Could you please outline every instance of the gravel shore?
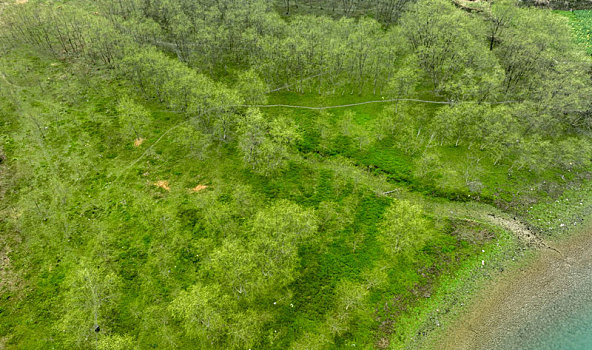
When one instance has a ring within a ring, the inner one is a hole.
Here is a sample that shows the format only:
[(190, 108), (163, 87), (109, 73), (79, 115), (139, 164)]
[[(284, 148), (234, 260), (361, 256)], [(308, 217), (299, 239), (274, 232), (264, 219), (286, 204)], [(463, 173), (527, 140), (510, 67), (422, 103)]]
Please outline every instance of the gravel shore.
[[(435, 349), (538, 349), (553, 348), (548, 342), (548, 337), (559, 329), (561, 325), (568, 324), (580, 313), (592, 310), (592, 230), (588, 230), (553, 245), (558, 250), (545, 249), (538, 252), (535, 258), (525, 266), (506, 272), (490, 283), (475, 297), (473, 302), (450, 328), (443, 338), (434, 345)], [(589, 327), (585, 330), (590, 333), (590, 325), (579, 322), (578, 327)], [(580, 347), (560, 347), (564, 348), (582, 348)]]

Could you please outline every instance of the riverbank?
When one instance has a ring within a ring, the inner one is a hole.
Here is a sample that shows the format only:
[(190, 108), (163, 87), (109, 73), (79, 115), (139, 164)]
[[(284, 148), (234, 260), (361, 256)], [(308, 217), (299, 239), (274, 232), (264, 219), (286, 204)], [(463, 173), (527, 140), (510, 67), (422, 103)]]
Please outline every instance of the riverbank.
[(568, 303), (565, 308), (558, 309), (554, 307), (570, 296), (572, 290), (579, 289), (586, 271), (592, 271), (592, 236), (589, 229), (569, 239), (555, 244), (560, 253), (548, 249), (542, 250), (530, 257), (527, 265), (518, 267), (507, 273), (501, 275), (486, 286), (467, 309), (466, 313), (453, 323), (449, 331), (440, 341), (436, 342), (434, 348), (443, 349), (490, 349), (513, 348), (509, 341), (523, 338), (536, 337), (538, 330), (535, 323), (540, 323), (542, 328), (561, 315), (569, 314), (570, 309), (578, 306)]
[(490, 281), (484, 278), (470, 288), (467, 306), (458, 306), (442, 320), (442, 326), (420, 341), (420, 348), (447, 349), (488, 349), (543, 348), (544, 337), (557, 327), (562, 318), (569, 319), (574, 312), (582, 308), (592, 297), (585, 292), (592, 289), (592, 239), (590, 217), (592, 205), (591, 185), (586, 185), (579, 188), (566, 191), (562, 197), (554, 201), (535, 205), (525, 212), (527, 220), (532, 223), (537, 223), (540, 233), (554, 249), (527, 250), (522, 258), (506, 261), (505, 266), (492, 276)]

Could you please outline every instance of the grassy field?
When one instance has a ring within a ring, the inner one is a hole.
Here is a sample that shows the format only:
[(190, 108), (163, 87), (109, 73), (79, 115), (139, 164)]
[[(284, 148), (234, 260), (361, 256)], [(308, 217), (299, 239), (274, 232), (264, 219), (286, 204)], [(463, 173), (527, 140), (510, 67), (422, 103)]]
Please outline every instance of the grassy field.
[[(28, 249), (11, 254), (11, 271), (28, 271), (26, 275), (8, 275), (0, 319), (5, 326), (3, 336), (11, 343), (30, 348), (42, 347), (47, 338), (30, 336), (54, 329), (63, 301), (55, 297), (69, 270), (84, 262), (78, 257), (104, 253), (117, 267), (125, 290), (138, 292), (126, 294), (114, 325), (133, 332), (136, 297), (153, 294), (153, 303), (164, 303), (170, 300), (171, 291), (187, 286), (195, 272), (191, 267), (199, 253), (210, 241), (195, 235), (202, 229), (199, 219), (205, 215), (237, 215), (224, 205), (246, 188), (247, 200), (265, 203), (276, 199), (288, 199), (304, 206), (318, 209), (326, 204), (352, 208), (340, 230), (321, 238), (321, 245), (312, 244), (303, 251), (301, 277), (294, 287), (293, 307), (282, 308), (273, 327), (282, 330), (281, 339), (272, 343), (278, 347), (285, 346), (305, 332), (322, 327), (335, 302), (335, 287), (343, 280), (363, 282), (365, 274), (383, 259), (376, 241), (376, 224), (393, 197), (420, 203), (425, 207), (436, 232), (420, 254), (394, 262), (387, 289), (375, 292), (369, 299), (376, 310), (365, 315), (356, 326), (337, 340), (339, 346), (358, 343), (406, 344), (419, 326), (433, 327), (434, 311), (454, 286), (456, 271), (472, 271), (482, 257), (481, 251), (511, 250), (515, 243), (499, 229), (456, 219), (445, 211), (455, 211), (471, 199), (455, 173), (447, 185), (422, 182), (413, 176), (414, 159), (385, 140), (376, 142), (370, 147), (360, 150), (355, 139), (339, 129), (356, 127), (369, 128), (385, 106), (377, 104), (326, 112), (306, 111), (280, 108), (272, 113), (281, 113), (298, 122), (304, 136), (299, 145), (301, 157), (293, 160), (285, 176), (269, 179), (253, 174), (241, 166), (236, 154), (223, 146), (210, 149), (207, 157), (188, 157), (181, 151), (176, 132), (166, 132), (183, 122), (176, 114), (162, 110), (156, 105), (146, 105), (153, 115), (143, 144), (135, 148), (132, 137), (120, 135), (112, 118), (118, 94), (130, 93), (126, 87), (97, 71), (88, 82), (68, 74), (62, 63), (22, 52), (14, 52), (2, 58), (2, 69), (11, 85), (11, 94), (22, 102), (16, 112), (8, 100), (2, 106), (10, 117), (2, 120), (4, 153), (11, 155), (15, 165), (8, 178), (20, 185), (5, 195), (10, 201), (18, 193), (22, 206), (31, 206), (51, 194), (59, 196), (35, 218), (25, 219), (25, 225), (35, 225), (47, 210), (58, 210), (63, 214), (36, 229), (62, 233), (61, 243), (49, 244), (41, 237), (27, 243)], [(508, 192), (528, 186), (521, 178), (513, 182), (503, 181), (506, 169), (484, 165), (484, 190), (481, 199), (492, 201), (496, 186), (503, 186)], [(314, 96), (284, 93), (271, 96), (271, 102), (304, 105), (353, 103), (375, 98), (350, 96), (320, 100)], [(172, 239), (178, 253), (159, 252), (157, 242), (170, 239), (165, 232), (173, 229), (181, 232)], [(6, 206), (3, 211), (5, 232), (18, 229), (9, 223), (21, 214)], [(456, 150), (441, 149), (445, 157), (458, 160), (457, 172), (461, 172), (463, 156)], [(16, 237), (5, 235), (5, 247), (10, 247)], [(208, 187), (196, 194), (188, 190), (199, 185)], [(115, 239), (104, 234), (112, 230), (121, 232)], [(345, 118), (351, 118), (351, 125), (338, 125)], [(166, 180), (167, 190), (155, 185)], [(162, 275), (162, 264), (168, 267), (166, 275)], [(486, 206), (473, 211), (495, 210)], [(388, 197), (380, 194), (388, 191), (396, 191)], [(232, 226), (208, 229), (232, 230)], [(33, 288), (34, 293), (24, 293), (24, 288)], [(321, 135), (325, 126), (329, 135)]]
[[(233, 231), (241, 208), (233, 207), (240, 196), (249, 203), (288, 199), (301, 205), (319, 210), (329, 205), (352, 211), (342, 222), (327, 222), (338, 227), (313, 242), (301, 252), (302, 268), (290, 304), (277, 311), (273, 326), (282, 332), (272, 346), (282, 348), (304, 333), (323, 326), (335, 303), (335, 288), (343, 280), (361, 282), (383, 257), (375, 237), (382, 213), (395, 197), (429, 205), (433, 200), (452, 209), (457, 205), (446, 198), (455, 192), (441, 192), (441, 199), (429, 197), (437, 190), (414, 180), (412, 158), (393, 148), (386, 141), (361, 151), (353, 139), (337, 131), (344, 113), (354, 113), (352, 124), (367, 127), (384, 106), (374, 105), (329, 113), (289, 110), (278, 110), (298, 122), (305, 136), (299, 145), (301, 155), (292, 161), (285, 176), (268, 179), (244, 169), (235, 152), (222, 145), (208, 150), (205, 157), (188, 156), (173, 128), (185, 122), (176, 114), (146, 103), (152, 117), (142, 145), (134, 147), (134, 138), (121, 134), (113, 117), (118, 95), (134, 93), (125, 86), (100, 72), (93, 72), (90, 79), (82, 80), (68, 71), (65, 64), (22, 51), (15, 51), (1, 58), (1, 68), (5, 78), (2, 84), (7, 94), (2, 104), (2, 149), (9, 157), (2, 178), (7, 187), (2, 212), (3, 250), (11, 256), (3, 280), (3, 298), (0, 315), (3, 341), (25, 348), (42, 348), (50, 339), (41, 335), (56, 332), (65, 301), (58, 291), (68, 278), (69, 272), (101, 255), (106, 267), (112, 264), (121, 278), (122, 289), (126, 291), (111, 327), (141, 333), (136, 327), (138, 320), (137, 298), (149, 296), (155, 306), (170, 301), (172, 293), (189, 285), (194, 277), (197, 258), (216, 238), (202, 236), (199, 232)], [(423, 306), (422, 298), (428, 298), (443, 276), (447, 276), (471, 261), (495, 236), (479, 235), (486, 227), (479, 228), (428, 209), (427, 213), (436, 233), (419, 254), (393, 262), (386, 289), (374, 292), (369, 298), (371, 304), (355, 326), (336, 340), (338, 345), (407, 340), (417, 324), (411, 321)], [(313, 97), (286, 93), (272, 96), (272, 101), (294, 104), (312, 104)], [(362, 101), (364, 97), (345, 97), (315, 102), (329, 105)], [(219, 218), (228, 215), (227, 227), (207, 227), (207, 217), (212, 215)], [(33, 226), (38, 235), (19, 242), (18, 230)], [(317, 132), (321, 119), (335, 136), (323, 141)], [(195, 193), (189, 190), (199, 185), (208, 187)], [(10, 247), (24, 244), (27, 248), (11, 251)], [(386, 304), (390, 308), (373, 311), (373, 307)], [(380, 193), (394, 190), (394, 194), (386, 196)], [(171, 238), (166, 232), (178, 232)], [(106, 233), (119, 231), (114, 237)]]
[[(567, 184), (576, 186), (585, 176), (551, 170), (536, 174), (526, 169), (512, 169), (512, 158), (497, 164), (463, 146), (449, 147), (415, 141), (442, 106), (415, 102), (379, 103), (324, 110), (273, 107), (261, 109), (268, 120), (278, 115), (296, 124), (301, 137), (285, 171), (275, 176), (263, 176), (245, 165), (234, 140), (207, 143), (191, 126), (191, 120), (154, 100), (145, 100), (134, 85), (109, 71), (76, 61), (59, 60), (20, 46), (0, 56), (0, 253), (0, 348), (83, 348), (94, 341), (103, 348), (98, 331), (79, 326), (80, 320), (90, 324), (101, 323), (102, 333), (116, 334), (123, 349), (131, 339), (142, 348), (191, 348), (193, 341), (183, 336), (183, 327), (168, 306), (192, 286), (217, 272), (203, 271), (213, 259), (210, 254), (229, 238), (250, 236), (253, 217), (285, 199), (319, 216), (318, 232), (298, 249), (299, 266), (284, 298), (277, 300), (273, 294), (260, 301), (267, 333), (257, 344), (262, 348), (286, 349), (297, 343), (313, 343), (308, 335), (330, 338), (334, 348), (347, 348), (361, 345), (380, 348), (404, 348), (421, 344), (424, 335), (434, 330), (484, 281), (527, 248), (514, 236), (484, 219), (488, 214), (520, 216), (542, 233), (562, 231), (565, 225), (586, 215), (589, 199), (576, 187), (559, 199)], [(429, 236), (419, 248), (393, 258), (380, 245), (380, 225), (390, 205), (400, 202), (419, 206)], [(308, 106), (333, 106), (380, 100), (384, 97), (370, 93), (335, 96), (280, 91), (269, 95), (269, 104)], [(394, 110), (412, 114), (415, 129), (406, 141), (382, 132), (383, 118)], [(127, 129), (118, 109), (123, 96), (128, 96), (147, 112), (139, 135)], [(343, 317), (343, 290), (363, 288), (364, 302), (355, 302), (355, 311)], [(103, 288), (108, 300), (99, 303), (107, 318), (98, 320), (96, 303), (88, 306), (96, 291), (87, 285)], [(577, 198), (581, 204), (574, 209), (561, 203)], [(570, 18), (579, 21), (586, 16), (575, 13)], [(427, 92), (422, 98), (438, 100)]]
[(577, 11), (559, 11), (557, 12), (569, 18), (571, 24), (574, 30), (576, 41), (585, 47), (587, 53), (592, 55), (592, 14), (592, 10), (581, 10)]

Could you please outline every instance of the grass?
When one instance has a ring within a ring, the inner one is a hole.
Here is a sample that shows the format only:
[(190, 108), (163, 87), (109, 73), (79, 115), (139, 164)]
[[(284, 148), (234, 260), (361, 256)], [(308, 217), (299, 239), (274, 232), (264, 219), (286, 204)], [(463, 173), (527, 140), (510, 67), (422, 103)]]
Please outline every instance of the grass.
[[(264, 110), (269, 115), (283, 115), (293, 120), (299, 125), (303, 138), (299, 145), (300, 152), (304, 154), (319, 154), (326, 158), (335, 157), (347, 157), (357, 166), (368, 169), (374, 173), (386, 175), (391, 183), (403, 185), (411, 190), (421, 192), (427, 195), (458, 200), (476, 199), (490, 204), (512, 206), (514, 210), (520, 210), (523, 201), (533, 198), (547, 198), (550, 188), (538, 186), (540, 178), (548, 179), (549, 184), (557, 183), (563, 174), (569, 180), (569, 176), (553, 169), (547, 170), (543, 173), (534, 173), (527, 169), (511, 169), (512, 158), (495, 165), (484, 153), (479, 161), (473, 152), (465, 147), (441, 147), (433, 144), (428, 150), (435, 153), (442, 161), (432, 177), (426, 178), (417, 175), (417, 162), (423, 151), (412, 152), (399, 148), (391, 136), (380, 139), (369, 137), (366, 145), (360, 148), (354, 131), (344, 132), (344, 129), (374, 130), (378, 119), (386, 106), (382, 104), (372, 104), (343, 109), (324, 111), (317, 111), (283, 108), (276, 108)], [(309, 94), (302, 95), (285, 92), (271, 96), (270, 104), (282, 103), (293, 105), (315, 106), (336, 105), (374, 100), (378, 96), (370, 95), (365, 96), (351, 95), (328, 97)], [(419, 110), (424, 114), (422, 123), (428, 124), (430, 119), (441, 107), (436, 105), (419, 105)], [(473, 189), (468, 183), (477, 183)], [(351, 123), (343, 122), (351, 117)], [(555, 191), (552, 195), (557, 195), (559, 191)]]
[[(466, 185), (467, 150), (460, 148), (435, 147), (447, 165), (432, 180), (416, 176), (417, 155), (399, 148), (392, 138), (373, 140), (363, 148), (347, 129), (370, 130), (386, 105), (370, 104), (347, 109), (317, 111), (282, 108), (264, 110), (267, 116), (288, 117), (298, 124), (303, 137), (298, 146), (299, 153), (282, 176), (262, 177), (244, 166), (232, 143), (213, 145), (202, 158), (192, 156), (175, 132), (162, 135), (185, 119), (154, 102), (139, 101), (151, 112), (150, 127), (145, 130), (143, 146), (133, 147), (134, 138), (121, 133), (114, 106), (122, 95), (136, 96), (134, 89), (106, 72), (95, 71), (83, 79), (64, 63), (15, 49), (0, 59), (0, 68), (18, 88), (10, 90), (16, 104), (4, 99), (0, 107), (6, 118), (0, 119), (2, 149), (9, 157), (9, 167), (3, 180), (12, 182), (1, 209), (2, 248), (9, 247), (16, 288), (0, 291), (0, 336), (13, 348), (66, 348), (67, 344), (60, 343), (63, 313), (73, 307), (68, 302), (68, 277), (83, 264), (99, 260), (101, 267), (120, 276), (123, 292), (109, 326), (152, 346), (167, 346), (144, 329), (152, 327), (141, 315), (147, 305), (154, 305), (154, 313), (162, 312), (178, 292), (196, 283), (204, 257), (226, 237), (239, 234), (245, 221), (259, 209), (278, 199), (287, 199), (317, 211), (329, 202), (348, 217), (321, 231), (319, 240), (301, 248), (298, 277), (292, 286), (294, 306), (277, 309), (268, 328), (279, 330), (281, 335), (262, 340), (261, 347), (286, 348), (307, 331), (321, 330), (336, 307), (336, 286), (345, 280), (363, 284), (363, 274), (383, 262), (384, 255), (377, 239), (377, 224), (393, 198), (381, 193), (395, 189), (394, 197), (422, 204), (435, 233), (421, 250), (393, 262), (385, 289), (370, 293), (364, 313), (350, 329), (333, 340), (338, 347), (388, 341), (396, 348), (414, 341), (417, 330), (432, 330), (441, 309), (460, 302), (474, 281), (487, 277), (479, 265), (481, 258), (491, 262), (486, 269), (496, 269), (517, 244), (509, 235), (493, 227), (461, 220), (447, 212), (466, 210), (467, 216), (494, 208), (466, 202), (477, 198), (483, 202), (515, 204), (525, 196), (514, 197), (513, 193), (527, 193), (536, 176), (524, 170), (507, 179), (508, 165), (496, 166), (485, 160), (479, 164), (480, 191), (471, 191)], [(378, 99), (375, 95), (348, 95), (331, 97), (283, 92), (270, 95), (270, 103), (316, 106), (346, 104)], [(543, 215), (546, 206), (532, 208), (533, 220)], [(545, 187), (532, 191), (531, 198), (544, 198)], [(202, 183), (209, 188), (196, 194), (188, 190)], [(427, 115), (433, 115), (439, 107), (431, 105), (422, 107)], [(157, 181), (168, 181), (171, 190), (154, 186)], [(171, 321), (172, 334), (181, 328)], [(24, 237), (21, 232), (36, 233)], [(543, 175), (553, 180), (553, 173)]]
[[(10, 132), (3, 140), (3, 146), (19, 176), (5, 210), (20, 210), (32, 215), (19, 225), (26, 229), (46, 215), (50, 218), (39, 229), (59, 236), (30, 236), (22, 246), (18, 244), (17, 220), (8, 225), (5, 232), (12, 240), (6, 245), (29, 248), (11, 253), (12, 267), (29, 286), (3, 294), (0, 335), (17, 347), (38, 348), (57, 345), (50, 338), (58, 335), (67, 285), (65, 278), (71, 274), (84, 256), (101, 261), (120, 276), (125, 292), (110, 324), (113, 329), (138, 334), (139, 319), (135, 315), (139, 303), (167, 304), (175, 292), (194, 284), (200, 256), (219, 243), (220, 236), (238, 229), (240, 218), (224, 204), (233, 202), (236, 186), (246, 186), (256, 202), (264, 203), (283, 198), (314, 208), (328, 201), (352, 206), (352, 222), (326, 239), (326, 245), (305, 247), (301, 253), (302, 265), (299, 278), (293, 287), (297, 308), (280, 311), (274, 322), (286, 335), (275, 347), (286, 347), (304, 331), (317, 329), (335, 305), (334, 287), (342, 280), (359, 281), (361, 273), (379, 260), (382, 253), (375, 238), (382, 213), (392, 199), (376, 196), (372, 183), (356, 185), (356, 165), (340, 165), (336, 170), (328, 161), (338, 156), (320, 157), (321, 167), (312, 159), (294, 160), (283, 177), (266, 178), (252, 173), (241, 165), (241, 160), (230, 145), (215, 146), (203, 160), (189, 157), (179, 150), (174, 133), (165, 136), (135, 165), (126, 171), (168, 129), (182, 120), (180, 116), (162, 109), (156, 104), (145, 104), (152, 112), (151, 126), (144, 136), (147, 141), (140, 147), (133, 147), (133, 139), (121, 134), (114, 113), (114, 107), (119, 95), (135, 93), (107, 75), (96, 74), (87, 82), (77, 80), (76, 75), (65, 79), (66, 65), (19, 52), (13, 52), (2, 59), (2, 69), (13, 83), (24, 87), (17, 95), (23, 102), (19, 109), (38, 120), (33, 121), (15, 116), (2, 122), (11, 124)], [(418, 265), (434, 265), (441, 256), (475, 248), (464, 245), (445, 251), (438, 247), (451, 244), (444, 230), (416, 260), (401, 261), (391, 277), (389, 293), (409, 294), (414, 286), (425, 283), (417, 270)], [(372, 344), (376, 322), (369, 317), (365, 322), (335, 341), (341, 345), (353, 339)], [(355, 122), (367, 123), (378, 108), (369, 105)], [(196, 194), (187, 191), (198, 184), (207, 184), (209, 190)], [(212, 226), (203, 220), (210, 215), (219, 217), (218, 226)], [(167, 180), (171, 191), (152, 184)], [(351, 159), (361, 158), (346, 144), (344, 151), (352, 153)], [(355, 251), (351, 244), (358, 237), (364, 237)], [(34, 82), (36, 76), (48, 77), (46, 82)], [(36, 203), (40, 205), (40, 212), (34, 217)], [(382, 302), (380, 295), (373, 295), (375, 302)], [(10, 104), (4, 103), (2, 108), (10, 110)], [(56, 201), (50, 200), (50, 195), (57, 195)]]
[(592, 10), (579, 10), (577, 11), (556, 11), (559, 13), (569, 18), (571, 24), (574, 31), (575, 40), (585, 48), (587, 54), (592, 55)]
[[(442, 337), (456, 319), (463, 315), (463, 306), (474, 301), (474, 296), (504, 270), (512, 270), (529, 263), (531, 259), (536, 257), (536, 251), (526, 249), (511, 234), (492, 227), (498, 234), (498, 238), (484, 246), (482, 254), (477, 254), (467, 259), (461, 267), (457, 269), (454, 275), (444, 277), (436, 289), (436, 294), (417, 309), (417, 316), (410, 319), (408, 330), (419, 330), (417, 334), (412, 334), (407, 342), (402, 344), (402, 348), (425, 349), (436, 348), (438, 339)], [(561, 196), (540, 201), (527, 208), (523, 218), (533, 228), (546, 240), (555, 240), (562, 239), (572, 234), (580, 232), (590, 226), (590, 215), (592, 211), (592, 202), (590, 198), (591, 184), (587, 182), (576, 186), (570, 186)], [(485, 261), (485, 265), (481, 267), (481, 260)], [(480, 210), (486, 208), (474, 208)]]

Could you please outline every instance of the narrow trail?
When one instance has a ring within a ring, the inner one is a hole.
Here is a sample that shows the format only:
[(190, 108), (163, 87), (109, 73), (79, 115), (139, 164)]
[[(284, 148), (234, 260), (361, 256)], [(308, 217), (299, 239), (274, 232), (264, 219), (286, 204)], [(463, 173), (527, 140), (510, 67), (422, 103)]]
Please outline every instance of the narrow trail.
[[(298, 109), (319, 110), (323, 110), (345, 108), (371, 104), (377, 104), (397, 102), (413, 102), (429, 104), (452, 105), (472, 103), (476, 104), (479, 102), (467, 101), (452, 102), (450, 101), (436, 101), (407, 98), (395, 98), (391, 99), (374, 100), (356, 103), (330, 106), (321, 106), (317, 107), (311, 106), (294, 105), (282, 104), (256, 105), (241, 105), (227, 106), (227, 108), (235, 107), (260, 108), (275, 108), (280, 107)], [(489, 104), (493, 105), (518, 103), (520, 101), (500, 101), (498, 102), (481, 102), (484, 104)]]
[[(335, 109), (352, 107), (371, 104), (377, 104), (397, 102), (413, 102), (431, 104), (450, 105), (464, 103), (477, 103), (475, 102), (458, 102), (436, 101), (425, 100), (405, 98), (398, 98), (396, 99), (374, 100), (350, 104), (314, 107), (314, 106), (291, 105), (285, 104), (253, 105), (230, 105), (211, 108), (206, 113), (213, 110), (217, 110), (235, 108), (284, 108), (303, 109), (320, 111), (323, 110)], [(119, 178), (124, 172), (128, 170), (146, 155), (148, 151), (161, 141), (165, 135), (169, 134), (172, 130), (187, 122), (188, 121), (183, 121), (166, 130), (138, 159), (131, 162), (117, 178)], [(499, 102), (489, 102), (489, 104), (503, 104), (516, 103), (519, 101), (503, 101)]]
[(161, 134), (159, 138), (153, 143), (137, 158), (133, 161), (118, 174), (114, 182), (115, 182), (141, 160), (160, 142), (163, 138), (175, 129), (186, 123), (187, 123), (187, 121), (183, 121), (179, 123), (178, 123)]
[(505, 218), (494, 214), (488, 214), (487, 217), (488, 221), (513, 233), (516, 237), (529, 246), (540, 249), (549, 249), (558, 253), (563, 257), (563, 253), (559, 250), (551, 246), (541, 238), (527, 225), (516, 218), (512, 219)]

